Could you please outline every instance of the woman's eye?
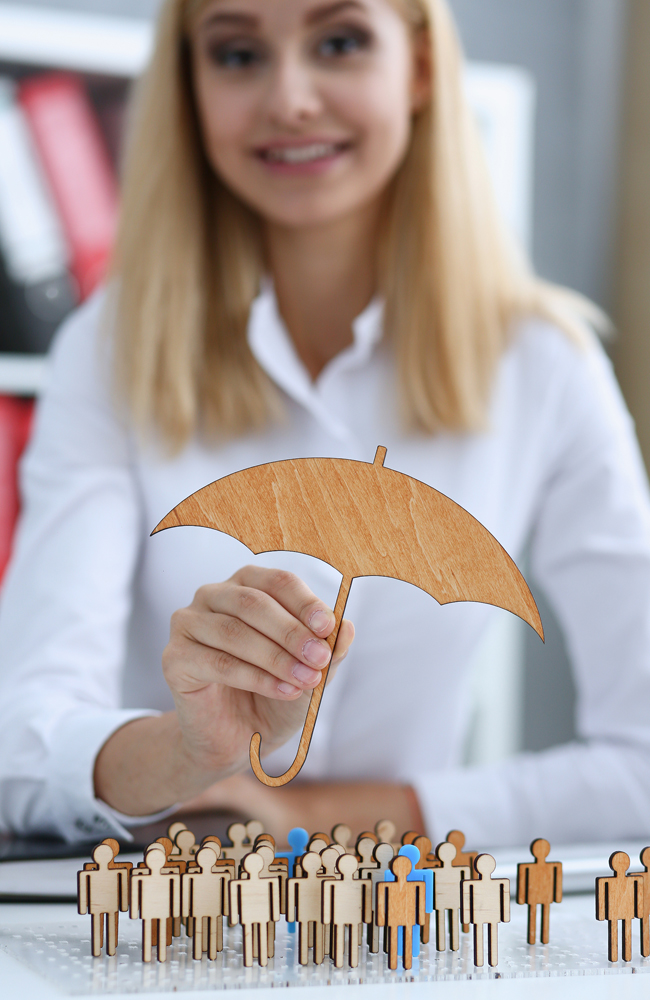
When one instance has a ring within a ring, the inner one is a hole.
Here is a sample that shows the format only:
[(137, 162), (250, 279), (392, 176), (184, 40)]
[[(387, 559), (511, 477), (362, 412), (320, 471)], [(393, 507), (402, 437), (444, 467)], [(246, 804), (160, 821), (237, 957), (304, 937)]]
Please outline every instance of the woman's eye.
[(369, 35), (363, 31), (355, 29), (341, 29), (330, 33), (318, 43), (318, 54), (326, 58), (333, 58), (351, 55), (368, 48), (370, 43)]
[(258, 65), (262, 61), (263, 55), (258, 46), (248, 42), (228, 42), (214, 45), (210, 47), (210, 57), (215, 64), (224, 69), (248, 69)]

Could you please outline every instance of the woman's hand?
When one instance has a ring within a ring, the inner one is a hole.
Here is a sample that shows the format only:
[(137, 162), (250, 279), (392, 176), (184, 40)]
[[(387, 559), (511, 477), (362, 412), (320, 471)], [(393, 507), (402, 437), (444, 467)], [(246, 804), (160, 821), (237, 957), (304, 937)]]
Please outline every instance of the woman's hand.
[[(225, 582), (200, 588), (191, 605), (172, 616), (170, 640), (163, 654), (163, 671), (175, 701), (176, 712), (156, 717), (139, 718), (117, 730), (102, 747), (95, 763), (95, 795), (125, 815), (148, 815), (202, 793), (206, 788), (248, 766), (250, 737), (260, 731), (263, 750), (267, 753), (282, 745), (303, 723), (310, 697), (332, 657), (326, 640), (336, 627), (333, 613), (295, 574), (248, 565)], [(339, 632), (329, 678), (346, 655), (355, 635), (351, 622), (343, 621)]]
[[(224, 776), (247, 766), (251, 734), (261, 732), (263, 750), (267, 753), (282, 745), (302, 725), (312, 690), (318, 685), (332, 655), (327, 640), (336, 625), (333, 613), (295, 574), (247, 565), (225, 582), (200, 588), (191, 605), (172, 616), (170, 641), (163, 654), (163, 670), (174, 699), (185, 752), (198, 768)], [(329, 676), (347, 653), (354, 636), (352, 623), (342, 623)]]

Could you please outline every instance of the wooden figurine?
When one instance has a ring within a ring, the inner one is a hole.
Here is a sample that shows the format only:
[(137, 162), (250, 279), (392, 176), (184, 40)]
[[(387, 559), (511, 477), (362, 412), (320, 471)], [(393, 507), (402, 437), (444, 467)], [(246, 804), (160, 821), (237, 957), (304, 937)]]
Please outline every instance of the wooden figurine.
[(186, 866), (195, 860), (195, 856), (200, 846), (196, 843), (194, 835), (189, 829), (186, 828), (177, 832), (174, 842), (174, 847), (169, 858), (174, 861), (179, 860), (185, 862)]
[[(159, 523), (152, 533), (182, 525), (203, 526), (222, 531), (238, 539), (254, 553), (284, 550), (304, 553), (325, 561), (341, 572), (342, 581), (334, 609), (335, 626), (327, 641), (333, 652), (352, 582), (358, 577), (379, 575), (412, 583), (443, 604), (461, 601), (481, 602), (502, 607), (525, 619), (543, 638), (542, 624), (533, 597), (516, 565), (486, 528), (456, 503), (420, 481), (385, 467), (386, 447), (378, 447), (373, 464), (350, 460), (315, 458), (280, 461), (237, 472), (208, 485), (182, 502)], [(312, 691), (298, 751), (290, 768), (278, 777), (268, 776), (261, 763), (261, 733), (252, 734), (250, 748), (251, 767), (260, 781), (275, 788), (293, 779), (305, 763), (329, 671), (327, 667), (318, 686)]]
[(230, 879), (230, 871), (216, 868), (217, 852), (207, 844), (196, 853), (196, 866), (182, 876), (182, 916), (193, 922), (193, 954), (195, 959), (201, 959), (203, 951), (208, 951), (209, 959), (216, 959), (217, 953), (223, 950), (223, 915), (228, 915), (229, 910), (228, 883)]
[(222, 845), (222, 853), (224, 858), (234, 860), (235, 864), (235, 877), (239, 879), (241, 863), (244, 857), (252, 851), (252, 844), (248, 840), (246, 826), (241, 823), (232, 823), (226, 831), (231, 843)]
[(354, 848), (350, 846), (350, 842), (352, 835), (350, 828), (344, 824), (337, 824), (332, 830), (332, 834), (331, 834), (333, 843), (340, 845), (344, 849), (345, 853), (354, 854), (355, 852)]
[(528, 944), (536, 944), (536, 913), (538, 904), (542, 909), (541, 943), (549, 944), (550, 907), (553, 902), (560, 903), (562, 899), (562, 864), (558, 862), (547, 862), (546, 858), (550, 852), (550, 842), (540, 837), (531, 843), (530, 850), (536, 860), (532, 863), (519, 863), (517, 869), (517, 904), (528, 904)]
[[(167, 836), (170, 841), (175, 844), (176, 835), (182, 830), (187, 829), (186, 824), (181, 821), (173, 821), (169, 826), (167, 830)], [(176, 853), (176, 848), (174, 848), (174, 853)]]
[(250, 820), (245, 824), (247, 838), (252, 847), (254, 844), (257, 838), (264, 834), (264, 824), (258, 820)]
[(376, 863), (376, 868), (360, 870), (360, 877), (371, 882), (371, 900), (373, 912), (373, 921), (368, 927), (368, 948), (371, 953), (377, 953), (379, 949), (379, 925), (376, 918), (377, 914), (377, 887), (383, 883), (387, 872), (394, 856), (394, 851), (391, 843), (379, 843), (375, 846), (373, 857)]
[(402, 834), (401, 841), (401, 846), (404, 846), (413, 844), (419, 835), (416, 831), (408, 831)]
[[(464, 833), (458, 830), (453, 830), (448, 833), (446, 840), (454, 845), (456, 849), (456, 857), (454, 861), (454, 865), (460, 867), (468, 866), (473, 873), (474, 860), (478, 857), (478, 852), (463, 852), (466, 839)], [(464, 933), (469, 933), (469, 925), (463, 922), (462, 929)]]
[(461, 904), (461, 882), (470, 878), (471, 871), (468, 866), (454, 865), (457, 850), (452, 843), (447, 841), (439, 845), (436, 852), (439, 865), (436, 869), (434, 880), (434, 908), (436, 912), (436, 926), (437, 930), (436, 945), (438, 951), (446, 951), (446, 938), (445, 917), (448, 919), (450, 946), (451, 951), (459, 951), (459, 915)]
[(440, 863), (436, 854), (432, 854), (432, 847), (430, 839), (425, 836), (418, 836), (413, 840), (413, 845), (417, 848), (420, 853), (420, 859), (416, 866), (419, 870), (426, 869), (431, 869), (439, 867)]
[(375, 827), (375, 832), (379, 842), (388, 843), (392, 845), (395, 855), (402, 845), (396, 842), (396, 829), (394, 823), (389, 820), (380, 820)]
[(474, 861), (474, 871), (476, 878), (462, 880), (461, 910), (463, 923), (474, 925), (474, 963), (478, 968), (484, 965), (484, 928), (487, 923), (488, 935), (488, 962), (491, 967), (498, 965), (498, 923), (510, 921), (510, 882), (508, 878), (496, 879), (491, 877), (496, 865), (494, 858), (487, 854), (479, 854)]
[(643, 897), (644, 881), (643, 873), (633, 873), (627, 875), (630, 864), (630, 857), (625, 852), (613, 852), (608, 862), (614, 875), (596, 878), (596, 919), (607, 920), (609, 924), (608, 947), (608, 957), (610, 962), (618, 962), (618, 921), (622, 922), (623, 961), (628, 962), (632, 960), (632, 920), (636, 917), (640, 917), (644, 910), (644, 901)]
[(245, 856), (242, 862), (242, 875), (248, 876), (230, 882), (229, 893), (230, 923), (233, 927), (237, 922), (243, 926), (243, 944), (244, 964), (247, 968), (252, 966), (255, 951), (260, 966), (266, 966), (268, 962), (268, 924), (278, 920), (280, 916), (279, 882), (277, 878), (259, 878), (265, 860), (259, 853), (253, 852)]
[[(419, 957), (421, 942), (428, 943), (430, 934), (429, 923), (430, 914), (434, 907), (434, 879), (433, 872), (428, 869), (418, 869), (417, 864), (420, 859), (419, 850), (412, 844), (405, 844), (400, 849), (397, 855), (407, 857), (411, 863), (411, 870), (408, 876), (408, 881), (416, 881), (423, 882), (425, 886), (425, 920), (419, 927), (419, 933), (413, 928), (414, 937), (411, 943), (412, 957)], [(403, 950), (402, 936), (401, 931), (398, 936), (399, 940), (398, 950), (401, 955)], [(394, 881), (394, 876), (390, 870), (385, 875), (385, 881)]]
[(116, 863), (115, 858), (120, 846), (112, 840), (99, 844), (93, 851), (93, 862), (85, 864), (83, 870), (78, 873), (78, 912), (83, 915), (91, 913), (91, 940), (92, 956), (100, 957), (104, 942), (104, 916), (106, 925), (106, 951), (109, 956), (115, 955), (117, 949), (119, 912), (128, 910), (128, 897), (129, 877), (132, 867), (130, 863)]
[(169, 922), (180, 917), (181, 909), (181, 876), (176, 870), (165, 869), (166, 863), (165, 852), (155, 848), (147, 851), (145, 861), (146, 867), (133, 870), (131, 878), (130, 915), (132, 919), (143, 919), (142, 962), (151, 962), (155, 928), (155, 940), (157, 944), (157, 957), (160, 962), (166, 961), (167, 954), (166, 950), (169, 938), (167, 929)]
[(322, 890), (325, 879), (319, 874), (321, 870), (321, 856), (314, 852), (307, 852), (302, 859), (302, 877), (293, 877), (288, 882), (287, 905), (287, 921), (298, 923), (299, 941), (299, 963), (307, 966), (309, 959), (309, 946), (313, 947), (313, 959), (315, 964), (322, 964), (324, 956), (324, 929), (322, 919)]
[(640, 948), (642, 957), (646, 958), (650, 956), (650, 847), (645, 847), (640, 854), (640, 860), (644, 869), (639, 875), (643, 883), (643, 889), (639, 903), (638, 916), (641, 922), (641, 935)]
[(424, 883), (417, 881), (408, 881), (412, 868), (411, 860), (405, 855), (399, 855), (392, 861), (391, 868), (395, 880), (377, 883), (377, 925), (386, 927), (388, 959), (389, 968), (394, 971), (397, 967), (399, 933), (401, 928), (404, 943), (403, 952), (403, 965), (406, 970), (412, 967), (412, 954), (413, 930), (418, 925), (422, 925), (426, 916), (425, 905), (426, 888)]
[(359, 877), (363, 878), (366, 877), (366, 872), (378, 868), (378, 863), (374, 857), (374, 851), (377, 845), (377, 841), (367, 837), (362, 837), (357, 841), (356, 850), (357, 856), (359, 860)]
[(365, 880), (356, 878), (359, 863), (354, 855), (342, 854), (337, 860), (337, 871), (340, 879), (330, 881), (326, 879), (323, 884), (322, 906), (323, 924), (331, 926), (332, 944), (331, 952), (335, 966), (339, 968), (343, 967), (345, 944), (345, 932), (348, 931), (348, 955), (350, 967), (357, 968), (359, 961), (359, 951), (361, 942), (359, 932), (360, 924), (372, 922), (371, 885)]

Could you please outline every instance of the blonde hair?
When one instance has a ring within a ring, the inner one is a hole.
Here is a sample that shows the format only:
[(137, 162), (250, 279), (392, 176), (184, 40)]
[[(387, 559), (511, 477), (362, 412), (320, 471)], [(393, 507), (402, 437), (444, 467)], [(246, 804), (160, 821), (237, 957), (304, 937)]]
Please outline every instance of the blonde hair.
[[(196, 432), (212, 438), (236, 435), (262, 426), (280, 412), (279, 395), (251, 353), (246, 336), (249, 313), (264, 271), (260, 221), (214, 174), (203, 151), (193, 99), (186, 28), (188, 16), (202, 0), (168, 0), (162, 10), (152, 62), (137, 90), (125, 163), (122, 210), (113, 268), (117, 315), (114, 333), (117, 384), (136, 426), (146, 433), (154, 429), (171, 450), (180, 450)], [(441, 429), (474, 430), (484, 425), (495, 369), (517, 317), (533, 314), (547, 317), (580, 339), (583, 319), (598, 320), (596, 309), (576, 296), (537, 280), (504, 228), (496, 208), (475, 125), (463, 94), (462, 56), (451, 16), (444, 0), (393, 0), (416, 31), (427, 31), (431, 47), (432, 99), (414, 118), (409, 149), (388, 191), (386, 232), (381, 251), (379, 291), (385, 299), (385, 335), (394, 343), (405, 422), (430, 434)]]

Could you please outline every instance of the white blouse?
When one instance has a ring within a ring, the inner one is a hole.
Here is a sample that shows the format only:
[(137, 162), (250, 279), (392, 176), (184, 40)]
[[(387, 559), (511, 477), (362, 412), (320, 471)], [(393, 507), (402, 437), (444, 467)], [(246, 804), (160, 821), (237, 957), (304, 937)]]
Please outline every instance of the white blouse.
[[(397, 411), (395, 372), (390, 349), (382, 340), (382, 306), (376, 301), (355, 321), (353, 344), (332, 360), (313, 384), (299, 360), (268, 288), (253, 305), (248, 336), (255, 357), (283, 392), (287, 421), (214, 448), (195, 441), (176, 458), (138, 442), (112, 405), (101, 324), (104, 296), (96, 296), (67, 322), (54, 347), (49, 388), (40, 402), (34, 436), (22, 465), (24, 512), (0, 607), (0, 829), (98, 838), (140, 822), (118, 814), (94, 797), (92, 779), (95, 756), (110, 734), (134, 717), (174, 707), (160, 668), (172, 612), (189, 603), (199, 585), (225, 579), (246, 562), (290, 568), (332, 605), (341, 579), (333, 569), (307, 556), (285, 553), (254, 557), (240, 542), (215, 531), (188, 527), (148, 537), (154, 525), (183, 498), (210, 482), (242, 468), (291, 457), (330, 456), (372, 461), (378, 444), (388, 446), (386, 465), (428, 483), (460, 503), (487, 527), (517, 561), (529, 543), (533, 571), (552, 603), (567, 637), (578, 693), (577, 742), (487, 766), (461, 767), (469, 711), (468, 676), (473, 652), (500, 609), (468, 604), (440, 605), (407, 583), (377, 577), (354, 581), (346, 614), (358, 629), (354, 648), (325, 694), (310, 753), (301, 776), (308, 779), (404, 781), (415, 786), (434, 843), (453, 827), (463, 828), (471, 845), (515, 845), (541, 835), (558, 842), (647, 837), (650, 829), (650, 509), (647, 486), (632, 427), (607, 359), (597, 343), (581, 349), (554, 327), (534, 319), (522, 325), (499, 367), (488, 428), (484, 433), (426, 436), (402, 431)], [(294, 757), (298, 737), (265, 763), (268, 773), (281, 773)]]

